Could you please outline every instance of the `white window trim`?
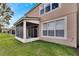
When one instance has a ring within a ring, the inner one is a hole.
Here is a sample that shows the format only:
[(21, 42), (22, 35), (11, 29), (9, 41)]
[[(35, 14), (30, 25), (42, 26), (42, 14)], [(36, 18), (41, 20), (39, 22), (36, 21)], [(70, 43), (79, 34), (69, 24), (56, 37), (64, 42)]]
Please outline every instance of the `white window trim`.
[[(56, 39), (65, 39), (66, 41), (67, 37), (67, 16), (65, 16), (60, 18), (59, 18), (47, 21), (41, 23), (41, 36), (44, 37)], [(64, 19), (65, 23), (64, 33), (64, 37), (51, 36), (44, 36), (43, 33), (43, 24), (46, 23), (53, 21), (59, 20), (63, 19)]]
[[(46, 12), (45, 11), (45, 5), (44, 8), (44, 14), (40, 14), (40, 10), (43, 8), (39, 8), (39, 15), (42, 16), (46, 15), (59, 9), (60, 7), (61, 9), (61, 3), (59, 3), (59, 7), (52, 10), (52, 3), (50, 3), (50, 11)], [(43, 3), (43, 5), (44, 5), (44, 4)]]

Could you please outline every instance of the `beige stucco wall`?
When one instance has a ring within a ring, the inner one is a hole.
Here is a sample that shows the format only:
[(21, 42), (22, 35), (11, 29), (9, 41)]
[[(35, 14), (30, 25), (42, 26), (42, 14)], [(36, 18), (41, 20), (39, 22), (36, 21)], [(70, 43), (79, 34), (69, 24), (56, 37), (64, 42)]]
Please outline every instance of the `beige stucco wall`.
[[(43, 15), (39, 15), (39, 9), (44, 5), (41, 4), (28, 14), (28, 16), (37, 17), (41, 17), (40, 21), (39, 30), (39, 34), (40, 40), (43, 40), (51, 42), (58, 43), (66, 45), (73, 47), (77, 47), (77, 4), (75, 3), (64, 3), (60, 5), (62, 6), (58, 9), (50, 12)], [(58, 18), (62, 17), (66, 16), (67, 16), (67, 39), (66, 40), (62, 39), (53, 39), (49, 37), (42, 37), (41, 32), (41, 26), (42, 22), (48, 21)]]
[(77, 43), (79, 47), (79, 3), (77, 3)]
[[(40, 35), (40, 39), (43, 40), (51, 42), (58, 43), (66, 45), (73, 47), (77, 47), (77, 36), (76, 38), (77, 34), (76, 30), (77, 31), (76, 25), (77, 27), (76, 21), (77, 17), (76, 19), (76, 13), (71, 13), (73, 14), (64, 15), (67, 16), (67, 39), (57, 39), (48, 37), (44, 37), (40, 34), (42, 34), (41, 28), (42, 29), (41, 27), (43, 26), (41, 24), (43, 24), (41, 23), (46, 21), (43, 21), (41, 22), (40, 26), (40, 33), (39, 31)], [(62, 17), (64, 17), (63, 15)], [(52, 20), (53, 20), (53, 19), (52, 18)], [(49, 19), (49, 21), (50, 21), (50, 20)]]
[(27, 16), (34, 17), (39, 17), (39, 7), (34, 8), (31, 12), (30, 11), (27, 15)]
[(57, 18), (71, 13), (76, 12), (77, 12), (77, 4), (75, 3), (62, 3), (61, 5), (60, 3), (60, 8), (47, 13), (45, 15), (39, 16), (41, 17), (41, 21), (45, 20), (49, 20), (53, 18)]
[(76, 23), (77, 19), (77, 12), (76, 14), (77, 10), (77, 4), (61, 4), (61, 7), (58, 9), (52, 12), (45, 14), (47, 15), (42, 15), (41, 18), (41, 24), (43, 22), (52, 20), (58, 18), (62, 17), (67, 16), (67, 39), (66, 40), (64, 39), (57, 39), (53, 38), (55, 39), (48, 37), (42, 37), (41, 32), (41, 25), (40, 28), (40, 33), (39, 31), (40, 35), (40, 39), (43, 40), (51, 42), (58, 43), (66, 45), (73, 47), (77, 47), (77, 31), (76, 33), (77, 29), (76, 26), (77, 28), (77, 21)]

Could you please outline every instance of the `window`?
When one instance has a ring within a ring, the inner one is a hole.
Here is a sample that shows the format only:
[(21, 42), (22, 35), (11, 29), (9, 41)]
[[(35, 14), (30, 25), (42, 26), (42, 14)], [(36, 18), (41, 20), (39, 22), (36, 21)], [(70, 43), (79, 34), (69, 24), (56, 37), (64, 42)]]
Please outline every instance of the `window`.
[(55, 26), (55, 22), (49, 22), (48, 25), (48, 36), (54, 36), (54, 32)]
[(42, 26), (44, 26), (43, 29), (43, 35), (46, 36), (47, 36), (47, 23), (46, 23)]
[(55, 37), (53, 36), (58, 37), (65, 37), (65, 19), (63, 19), (65, 18), (61, 19), (49, 22), (43, 24), (43, 35), (46, 36), (50, 36)]
[(59, 7), (59, 3), (46, 3), (42, 6), (45, 6), (41, 9), (40, 10), (40, 15), (44, 14), (45, 13), (55, 9)]
[(44, 9), (41, 9), (40, 12), (40, 14), (44, 14)]
[(59, 6), (59, 4), (57, 3), (52, 3), (52, 9), (58, 8)]
[(61, 21), (56, 21), (56, 36), (63, 37), (64, 37), (64, 28), (65, 24), (64, 26), (64, 20), (59, 20)]
[(45, 7), (45, 12), (51, 11), (50, 10), (50, 4), (49, 3), (44, 5)]

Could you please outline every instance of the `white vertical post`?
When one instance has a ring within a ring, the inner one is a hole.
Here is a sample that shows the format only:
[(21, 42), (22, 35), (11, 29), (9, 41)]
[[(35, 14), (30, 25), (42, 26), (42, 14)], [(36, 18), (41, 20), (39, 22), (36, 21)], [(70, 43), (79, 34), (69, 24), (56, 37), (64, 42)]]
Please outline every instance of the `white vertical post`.
[(15, 37), (17, 33), (16, 34), (16, 25), (14, 31), (15, 29)]
[(24, 19), (23, 24), (23, 39), (26, 39), (26, 21)]
[(11, 30), (11, 35), (12, 33), (12, 28)]

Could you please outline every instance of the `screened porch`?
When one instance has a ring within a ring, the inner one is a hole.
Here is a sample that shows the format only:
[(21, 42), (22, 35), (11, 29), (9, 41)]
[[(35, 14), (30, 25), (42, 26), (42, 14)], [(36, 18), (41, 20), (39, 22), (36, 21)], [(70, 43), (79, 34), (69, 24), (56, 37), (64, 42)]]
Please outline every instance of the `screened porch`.
[[(29, 40), (33, 41), (32, 40), (36, 40), (37, 37), (38, 39), (39, 29), (39, 22), (38, 18), (25, 18), (25, 19), (17, 24), (16, 25), (16, 33), (15, 31), (16, 35), (16, 39), (17, 39), (24, 42)], [(33, 39), (33, 38), (34, 38), (35, 39)]]

